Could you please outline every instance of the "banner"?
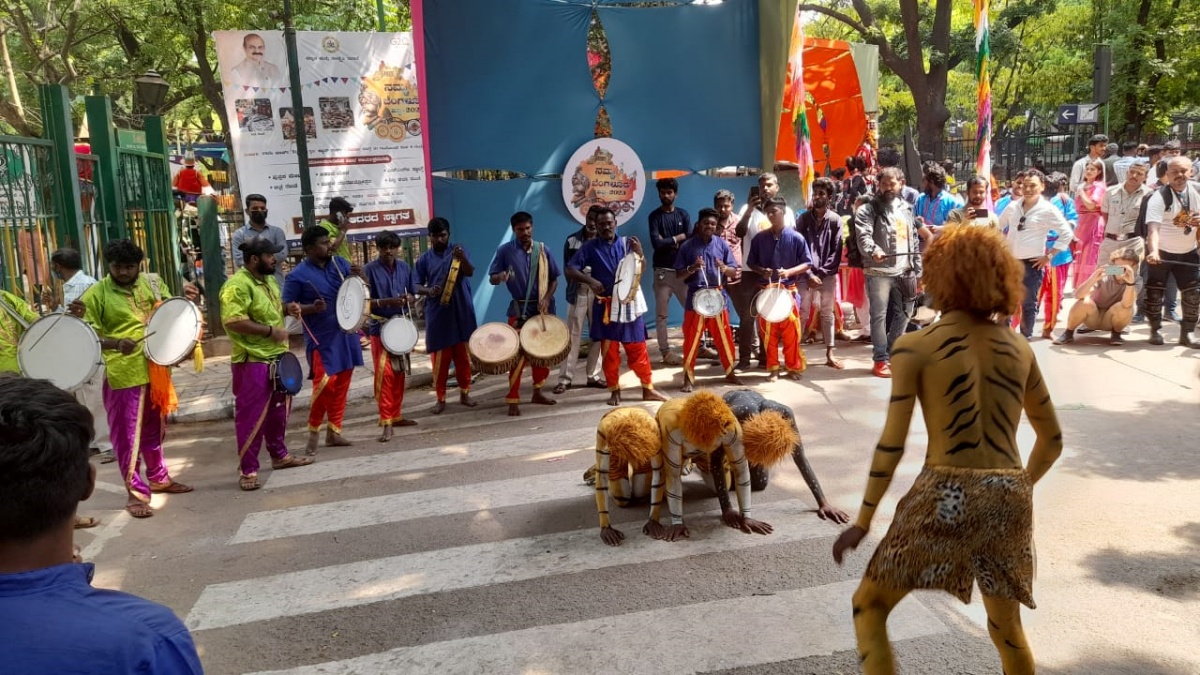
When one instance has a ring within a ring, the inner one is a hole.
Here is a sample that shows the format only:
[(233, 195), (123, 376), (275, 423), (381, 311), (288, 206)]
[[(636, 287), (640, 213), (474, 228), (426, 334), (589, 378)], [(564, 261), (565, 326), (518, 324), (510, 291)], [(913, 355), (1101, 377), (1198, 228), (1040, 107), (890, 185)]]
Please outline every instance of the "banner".
[(268, 199), (269, 223), (279, 226), (297, 243), (301, 233), (300, 185), (295, 140), (298, 128), (306, 134), (309, 166), (317, 221), (327, 215), (330, 198), (345, 197), (355, 208), (349, 219), (349, 240), (368, 240), (381, 230), (421, 232), (429, 218), (422, 131), (411, 33), (297, 32), (297, 44), (303, 109), (298, 116), (293, 109), (284, 38), (282, 31), (219, 31), (214, 35), (241, 195), (262, 194)]

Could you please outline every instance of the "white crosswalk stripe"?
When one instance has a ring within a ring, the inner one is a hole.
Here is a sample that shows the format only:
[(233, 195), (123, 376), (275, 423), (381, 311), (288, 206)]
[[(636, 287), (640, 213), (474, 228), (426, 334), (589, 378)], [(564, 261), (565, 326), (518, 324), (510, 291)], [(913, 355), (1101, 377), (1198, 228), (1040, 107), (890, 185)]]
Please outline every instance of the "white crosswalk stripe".
[[(749, 667), (852, 651), (855, 645), (849, 602), (858, 580), (827, 574), (806, 585), (731, 596), (702, 586), (665, 607), (640, 580), (663, 565), (699, 563), (706, 568), (744, 569), (748, 558), (775, 559), (804, 547), (819, 548), (823, 560), (840, 528), (813, 515), (808, 494), (793, 494), (784, 486), (801, 484), (788, 475), (772, 482), (770, 500), (754, 501), (754, 516), (775, 526), (770, 536), (744, 534), (723, 525), (712, 501), (687, 503), (690, 538), (676, 543), (658, 542), (640, 533), (647, 507), (614, 511), (614, 525), (627, 534), (622, 547), (607, 547), (599, 540), (593, 489), (581, 484), (581, 468), (591, 464), (596, 416), (559, 405), (522, 419), (528, 434), (448, 443), (441, 441), (456, 430), (476, 428), (470, 439), (513, 432), (512, 422), (489, 411), (463, 411), (421, 426), (375, 454), (324, 459), (309, 467), (267, 474), (262, 507), (246, 515), (224, 541), (230, 556), (269, 559), (260, 575), (207, 578), (184, 620), (200, 646), (223, 666), (239, 662), (225, 659), (255, 626), (272, 625), (267, 635), (335, 636), (349, 615), (392, 621), (395, 607), (505, 588), (501, 595), (588, 573), (630, 580), (604, 592), (629, 596), (635, 603), (610, 612), (581, 603), (576, 613), (512, 627), (504, 622), (470, 624), (465, 632), (378, 639), (335, 652), (275, 650), (276, 657), (252, 662), (259, 675), (301, 674), (690, 672)], [(389, 537), (393, 527), (411, 532), (444, 518), (490, 519), (517, 508), (519, 519), (532, 512), (547, 529), (501, 527), (482, 537), (469, 532), (449, 546), (425, 543), (397, 550)], [(917, 598), (906, 599), (896, 610), (890, 625), (892, 641), (938, 636), (953, 629)], [(754, 631), (753, 640), (729, 640), (731, 628)], [(436, 472), (437, 483), (419, 490), (427, 472)], [(761, 561), (750, 574), (771, 578)], [(357, 548), (339, 550), (339, 536)], [(697, 487), (695, 476), (687, 479), (691, 495)], [(560, 518), (571, 530), (555, 531)], [(686, 626), (687, 640), (673, 639)], [(303, 554), (316, 550), (316, 563)], [(347, 493), (350, 485), (366, 494)]]

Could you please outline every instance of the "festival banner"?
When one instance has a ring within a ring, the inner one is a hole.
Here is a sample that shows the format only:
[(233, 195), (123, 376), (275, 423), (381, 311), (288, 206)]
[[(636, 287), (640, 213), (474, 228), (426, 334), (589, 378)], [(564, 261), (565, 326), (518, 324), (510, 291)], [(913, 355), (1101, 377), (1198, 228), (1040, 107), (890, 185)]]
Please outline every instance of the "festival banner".
[(640, 159), (630, 146), (614, 138), (601, 137), (588, 142), (576, 150), (568, 161), (563, 173), (562, 188), (563, 198), (569, 212), (582, 225), (590, 208), (597, 205), (613, 209), (618, 227), (633, 217), (641, 205), (646, 192), (646, 174)]
[(305, 133), (317, 221), (327, 214), (331, 197), (344, 196), (355, 208), (349, 219), (349, 240), (371, 239), (377, 231), (417, 232), (427, 224), (429, 208), (414, 52), (410, 33), (297, 32), (297, 42), (303, 111), (294, 112), (282, 31), (215, 31), (214, 35), (241, 195), (262, 194), (268, 199), (269, 222), (283, 228), (289, 239), (298, 242), (301, 232), (300, 186), (295, 139), (298, 128)]

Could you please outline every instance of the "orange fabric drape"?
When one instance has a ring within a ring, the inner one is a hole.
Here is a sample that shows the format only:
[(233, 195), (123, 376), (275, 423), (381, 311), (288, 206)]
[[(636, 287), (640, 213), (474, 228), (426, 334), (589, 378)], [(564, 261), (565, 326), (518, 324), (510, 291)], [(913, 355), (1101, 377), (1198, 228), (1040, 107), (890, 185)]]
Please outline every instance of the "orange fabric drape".
[[(845, 42), (806, 37), (804, 41), (804, 85), (811, 99), (807, 111), (816, 175), (823, 175), (827, 167), (834, 168), (844, 165), (846, 157), (853, 156), (867, 134), (867, 120), (857, 73), (849, 45)], [(789, 106), (782, 113), (776, 149), (776, 162), (796, 163), (796, 137), (791, 120), (792, 112)]]

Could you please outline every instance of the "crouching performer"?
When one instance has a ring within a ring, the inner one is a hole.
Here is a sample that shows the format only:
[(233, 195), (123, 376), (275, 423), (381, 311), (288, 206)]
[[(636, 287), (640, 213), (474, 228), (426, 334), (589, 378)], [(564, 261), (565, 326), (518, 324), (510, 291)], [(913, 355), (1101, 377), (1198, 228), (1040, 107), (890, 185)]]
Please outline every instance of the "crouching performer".
[[(930, 438), (925, 463), (911, 490), (899, 502), (892, 525), (878, 546), (853, 597), (853, 618), (863, 671), (868, 675), (896, 672), (886, 630), (889, 612), (912, 589), (942, 589), (969, 603), (974, 582), (978, 582), (988, 616), (988, 629), (1007, 675), (1034, 673), (1034, 660), (1020, 622), (1020, 604), (1033, 608), (1032, 488), (1062, 452), (1062, 436), (1050, 395), (1027, 341), (991, 318), (1013, 314), (1022, 300), (1024, 271), (994, 230), (957, 225), (946, 229), (927, 249), (923, 282), (943, 318), (933, 326), (898, 338), (892, 351), (892, 392), (885, 426), (875, 450), (862, 506), (855, 524), (843, 532), (833, 546), (833, 557), (840, 565), (847, 550), (856, 548), (866, 535), (873, 515), (901, 458), (915, 404), (919, 399)], [(1015, 433), (1023, 409), (1037, 436), (1027, 468), (1023, 468)], [(980, 269), (994, 270), (988, 275), (978, 275)]]
[(1137, 274), (1144, 250), (1143, 239), (1134, 238), (1129, 245), (1112, 252), (1110, 256), (1111, 264), (1097, 267), (1075, 292), (1076, 302), (1070, 309), (1066, 331), (1055, 340), (1055, 344), (1064, 344), (1074, 342), (1076, 330), (1081, 326), (1100, 331), (1110, 331), (1109, 344), (1117, 346), (1125, 344), (1121, 333), (1132, 321), (1137, 293), (1136, 284)]
[[(750, 518), (751, 504), (751, 484), (749, 463), (746, 457), (741, 426), (731, 409), (721, 398), (710, 392), (699, 392), (686, 398), (669, 400), (660, 407), (656, 416), (661, 437), (660, 453), (651, 460), (652, 474), (650, 519), (642, 531), (655, 538), (673, 542), (690, 536), (682, 518), (682, 467), (685, 458), (695, 460), (701, 458), (711, 461), (710, 456), (720, 447), (733, 468), (734, 482), (740, 513), (731, 509), (723, 512), (722, 522), (747, 533), (769, 534), (773, 530), (769, 524)], [(666, 495), (672, 525), (665, 527), (659, 523), (664, 484), (664, 467)]]
[[(829, 503), (812, 468), (807, 459), (792, 410), (784, 404), (767, 399), (757, 392), (743, 389), (726, 393), (722, 398), (733, 412), (742, 428), (745, 451), (750, 466), (751, 490), (756, 492), (765, 489), (769, 483), (770, 468), (791, 456), (817, 502), (817, 516), (841, 524), (849, 522), (849, 515)], [(717, 449), (707, 461), (697, 461), (696, 465), (706, 481), (715, 491), (723, 513), (732, 509), (728, 494), (730, 471), (723, 449)], [(713, 473), (710, 464), (719, 468)]]
[(643, 408), (622, 407), (611, 411), (603, 416), (597, 429), (596, 446), (596, 464), (590, 471), (594, 478), (602, 541), (609, 546), (620, 546), (625, 534), (611, 526), (609, 509), (612, 504), (625, 508), (640, 500), (644, 502), (650, 493), (651, 459), (660, 453), (660, 432), (655, 418)]

